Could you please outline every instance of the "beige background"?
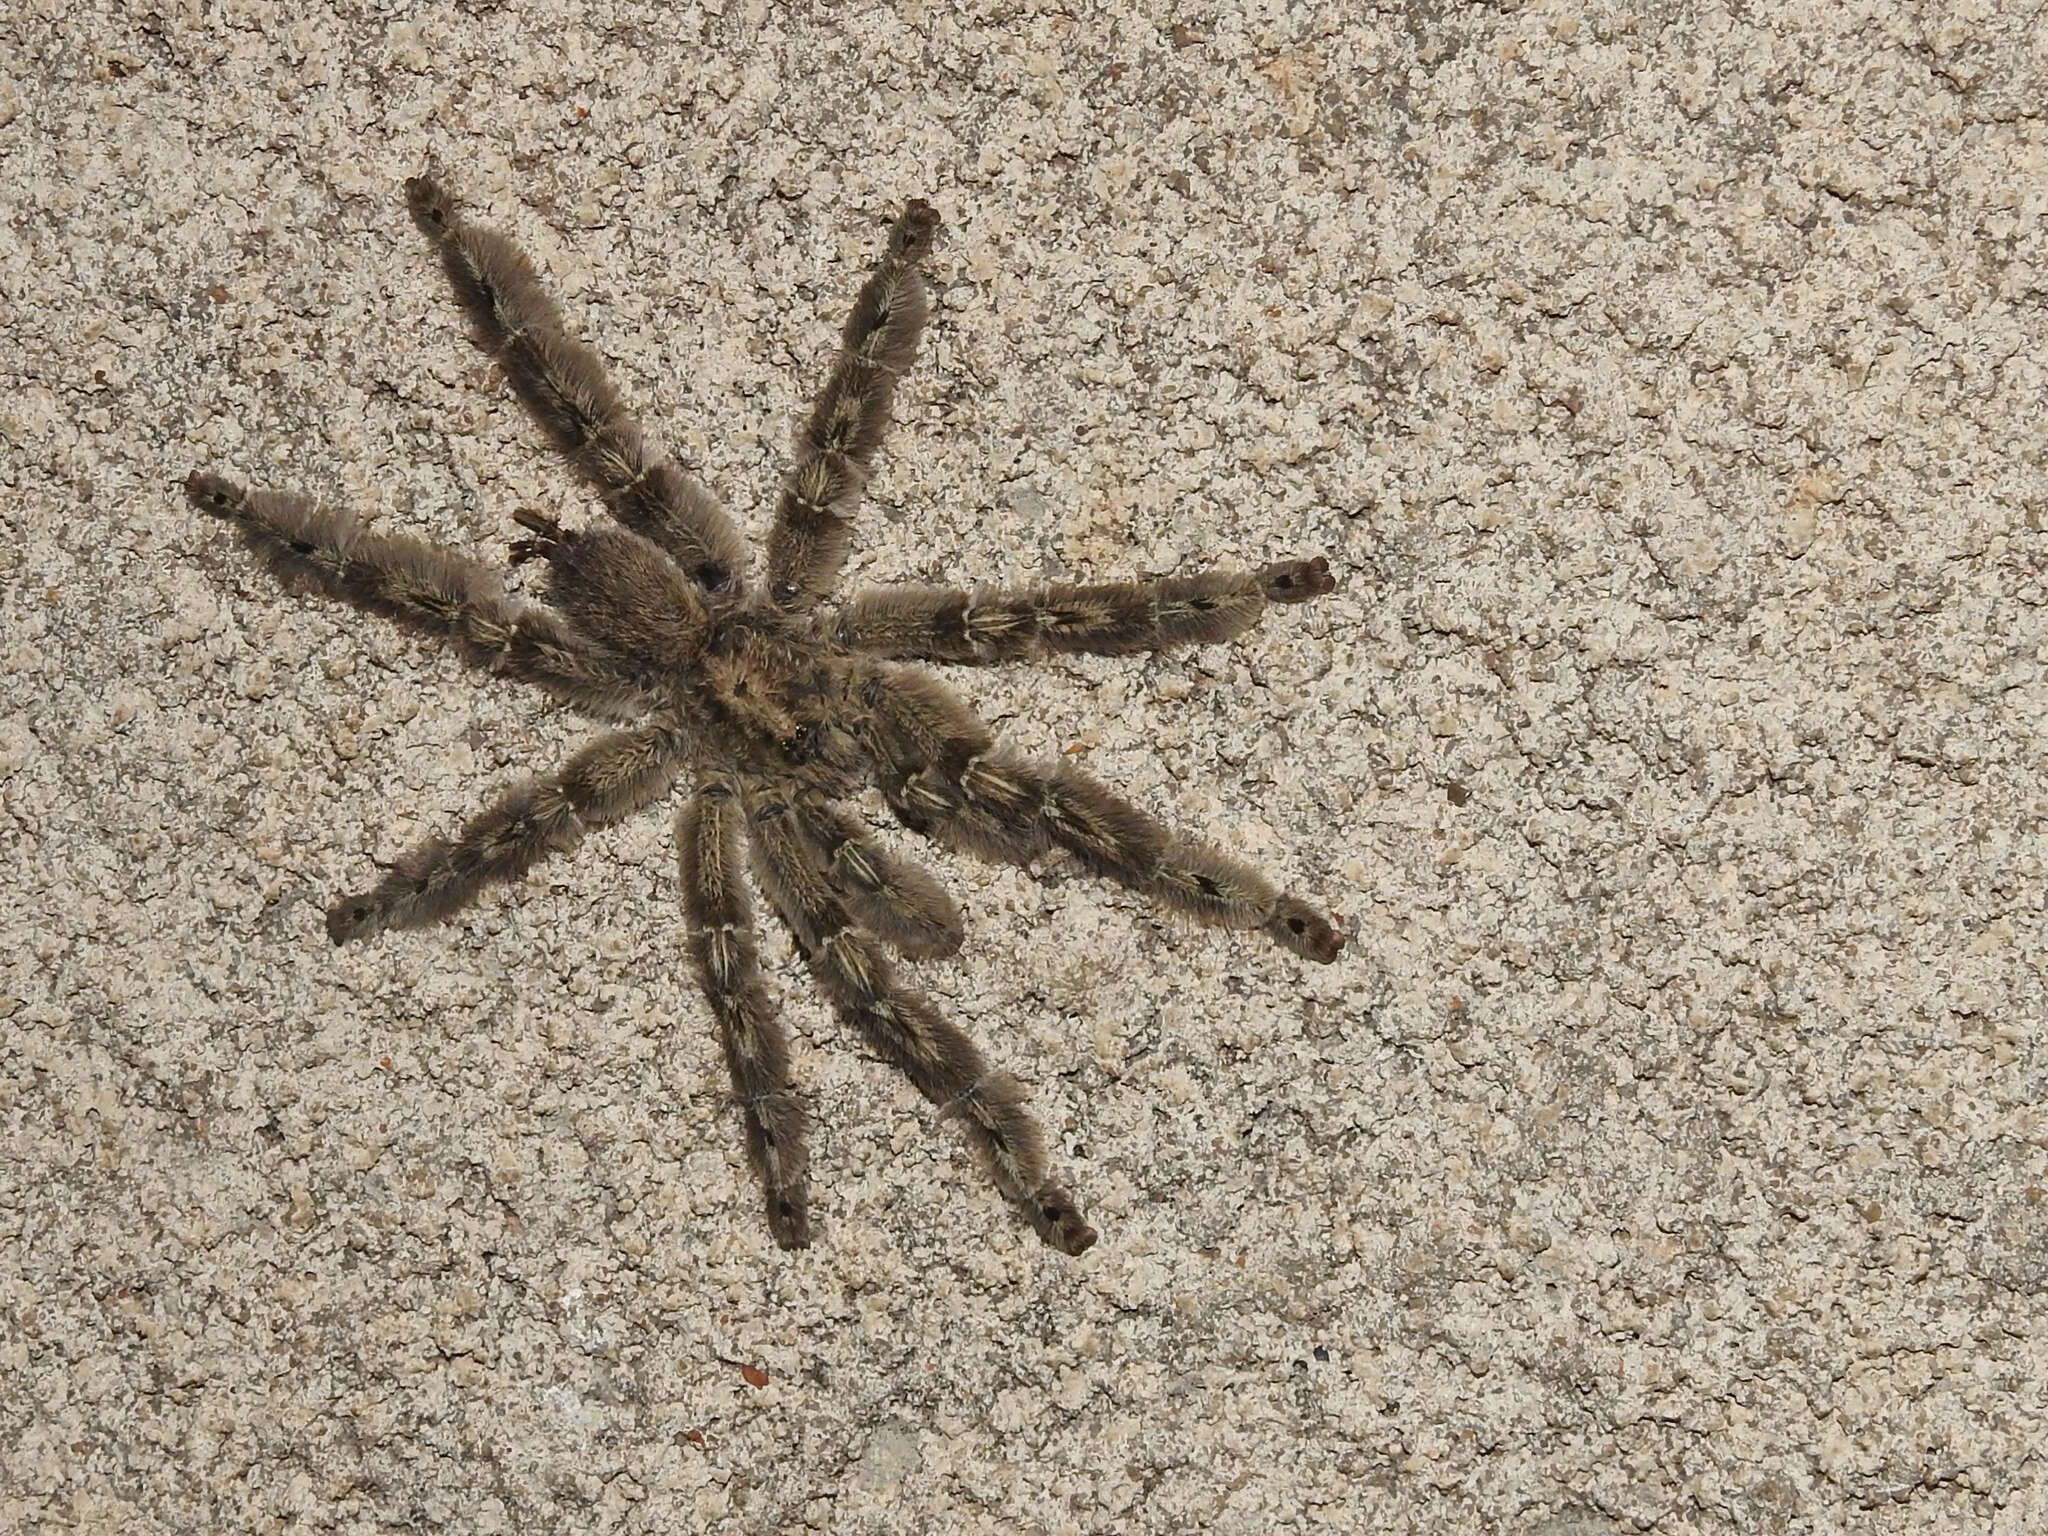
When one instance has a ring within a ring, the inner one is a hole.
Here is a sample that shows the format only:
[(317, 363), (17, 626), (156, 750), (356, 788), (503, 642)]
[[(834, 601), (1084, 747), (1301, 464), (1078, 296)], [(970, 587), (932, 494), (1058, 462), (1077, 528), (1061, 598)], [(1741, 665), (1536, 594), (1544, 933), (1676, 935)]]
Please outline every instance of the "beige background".
[[(0, 29), (1, 826), (9, 889), (0, 938), (0, 1529), (45, 1531), (1624, 1532), (1974, 1532), (2048, 1529), (2042, 822), (2048, 76), (2040, 20), (1979, 6), (1465, 7), (621, 4), (454, 8), (398, 21), (315, 5), (18, 6)], [(845, 1037), (775, 940), (771, 961), (816, 1110), (817, 1247), (787, 1256), (767, 1241), (682, 938), (665, 818), (648, 815), (436, 931), (331, 950), (323, 906), (588, 728), (368, 618), (280, 593), (175, 487), (196, 466), (314, 492), (495, 558), (521, 504), (593, 514), (473, 347), (402, 204), (401, 179), (432, 164), (536, 256), (654, 427), (759, 531), (792, 426), (892, 209), (921, 193), (945, 213), (940, 303), (849, 572), (854, 581), (1103, 577), (1328, 552), (1344, 587), (1220, 650), (960, 679), (1017, 744), (1064, 752), (1345, 914), (1356, 944), (1326, 970), (1247, 938), (1184, 929), (1094, 881), (932, 858), (967, 910), (968, 946), (919, 980), (1033, 1087), (1104, 1240), (1079, 1263), (1040, 1249), (911, 1092)]]

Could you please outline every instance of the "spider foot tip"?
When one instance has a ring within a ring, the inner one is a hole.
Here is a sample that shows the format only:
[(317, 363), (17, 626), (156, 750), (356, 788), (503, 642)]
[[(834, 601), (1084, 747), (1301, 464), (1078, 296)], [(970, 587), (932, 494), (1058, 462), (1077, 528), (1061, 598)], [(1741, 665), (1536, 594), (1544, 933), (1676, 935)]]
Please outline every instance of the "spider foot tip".
[(511, 562), (516, 565), (537, 558), (552, 559), (569, 537), (559, 522), (537, 511), (523, 508), (513, 511), (513, 521), (537, 535), (531, 539), (514, 540), (509, 547)]
[(812, 1239), (805, 1197), (800, 1193), (783, 1192), (770, 1198), (766, 1209), (771, 1234), (778, 1247), (786, 1251), (801, 1251), (811, 1247)]
[(409, 209), (416, 223), (424, 233), (436, 237), (443, 235), (455, 220), (456, 199), (438, 182), (427, 174), (409, 178), (404, 185)]
[(1058, 1251), (1070, 1257), (1078, 1257), (1094, 1246), (1098, 1239), (1098, 1232), (1076, 1212), (1070, 1212), (1058, 1225), (1053, 1244)]
[(1336, 582), (1330, 571), (1327, 557), (1318, 556), (1310, 559), (1279, 562), (1268, 566), (1262, 573), (1262, 582), (1266, 596), (1273, 601), (1285, 603), (1302, 602), (1335, 590)]
[(1057, 1251), (1071, 1257), (1078, 1257), (1095, 1244), (1098, 1236), (1067, 1191), (1055, 1185), (1047, 1185), (1026, 1200), (1026, 1206), (1043, 1241)]
[(940, 214), (922, 198), (913, 198), (896, 221), (891, 237), (892, 254), (902, 261), (916, 261), (929, 253), (941, 224)]
[(1268, 935), (1284, 947), (1301, 956), (1320, 964), (1329, 964), (1338, 959), (1347, 939), (1328, 919), (1307, 904), (1292, 897), (1284, 897), (1265, 928)]
[(337, 946), (374, 935), (381, 928), (380, 915), (377, 906), (366, 897), (357, 897), (338, 903), (326, 913), (325, 925), (330, 941)]
[(184, 480), (184, 491), (189, 502), (201, 510), (217, 516), (229, 516), (244, 497), (241, 487), (221, 476), (208, 471), (194, 471)]

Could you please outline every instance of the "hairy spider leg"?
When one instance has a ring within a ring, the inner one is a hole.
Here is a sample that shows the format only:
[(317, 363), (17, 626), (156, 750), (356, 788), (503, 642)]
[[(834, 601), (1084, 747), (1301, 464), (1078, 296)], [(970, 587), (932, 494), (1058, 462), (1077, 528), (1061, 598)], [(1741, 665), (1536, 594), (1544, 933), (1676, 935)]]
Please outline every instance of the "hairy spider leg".
[(897, 983), (891, 963), (852, 919), (824, 875), (811, 861), (791, 797), (781, 785), (749, 778), (742, 783), (756, 878), (796, 937), (807, 964), (837, 1010), (883, 1058), (901, 1070), (928, 1100), (963, 1123), (1002, 1192), (1023, 1210), (1045, 1243), (1069, 1255), (1083, 1252), (1097, 1237), (1066, 1190), (1050, 1180), (1042, 1131), (1024, 1106), (1025, 1092), (1013, 1078), (990, 1067), (972, 1040), (949, 1021), (921, 994)]
[(676, 817), (675, 834), (693, 954), (701, 988), (718, 1022), (729, 1074), (742, 1117), (748, 1154), (762, 1187), (770, 1233), (785, 1250), (808, 1247), (811, 1240), (806, 1179), (808, 1115), (790, 1086), (787, 1036), (760, 978), (757, 934), (743, 880), (739, 806), (731, 783), (719, 775), (701, 777), (696, 794)]
[(338, 903), (327, 915), (328, 934), (337, 945), (388, 930), (423, 926), (445, 919), (470, 903), (486, 886), (519, 878), (546, 856), (574, 848), (588, 829), (615, 823), (665, 797), (690, 754), (692, 735), (671, 719), (600, 737), (575, 754), (557, 773), (515, 785), (450, 841), (436, 838), (407, 851), (374, 889)]
[(187, 497), (198, 509), (232, 523), (241, 539), (288, 589), (311, 591), (391, 619), (416, 632), (450, 640), (471, 666), (538, 685), (563, 702), (599, 718), (634, 721), (654, 707), (653, 686), (623, 675), (618, 659), (599, 652), (553, 611), (508, 597), (495, 571), (461, 554), (410, 536), (373, 533), (350, 511), (324, 507), (304, 495), (244, 488), (220, 476), (201, 471), (186, 480)]
[(1279, 562), (1256, 572), (1215, 572), (1143, 582), (967, 592), (944, 587), (898, 587), (858, 593), (839, 614), (835, 635), (848, 648), (883, 657), (988, 665), (1053, 653), (1123, 655), (1231, 640), (1257, 624), (1269, 603), (1299, 603), (1335, 589), (1324, 558)]
[(961, 918), (953, 899), (929, 872), (879, 847), (861, 818), (814, 792), (802, 792), (791, 802), (794, 828), (813, 864), (821, 870), (860, 926), (910, 959), (935, 958), (955, 954), (964, 938)]
[(896, 380), (913, 362), (929, 308), (918, 265), (930, 250), (940, 223), (934, 209), (914, 199), (895, 223), (881, 261), (860, 292), (845, 325), (833, 369), (796, 441), (796, 463), (784, 486), (768, 542), (768, 590), (771, 601), (784, 611), (803, 612), (833, 588), (848, 550), (853, 519), (876, 452), (889, 426)]
[(524, 254), (507, 237), (464, 221), (453, 196), (430, 177), (412, 177), (405, 186), (414, 221), (437, 245), (447, 277), (475, 327), (478, 341), (501, 365), (514, 392), (561, 452), (598, 492), (617, 521), (661, 547), (704, 591), (737, 597), (742, 589), (747, 551), (735, 525), (710, 492), (650, 443), (610, 382), (596, 352), (568, 335), (559, 309)]
[(996, 747), (991, 731), (963, 704), (933, 679), (877, 663), (864, 695), (869, 741), (883, 795), (904, 824), (950, 845), (993, 859), (1024, 864), (1050, 845), (1068, 849), (1091, 871), (1140, 891), (1205, 924), (1263, 931), (1277, 943), (1315, 962), (1330, 963), (1342, 949), (1343, 936), (1321, 912), (1277, 888), (1251, 867), (1193, 838), (1173, 832), (1092, 777), (1065, 763), (1044, 769)]

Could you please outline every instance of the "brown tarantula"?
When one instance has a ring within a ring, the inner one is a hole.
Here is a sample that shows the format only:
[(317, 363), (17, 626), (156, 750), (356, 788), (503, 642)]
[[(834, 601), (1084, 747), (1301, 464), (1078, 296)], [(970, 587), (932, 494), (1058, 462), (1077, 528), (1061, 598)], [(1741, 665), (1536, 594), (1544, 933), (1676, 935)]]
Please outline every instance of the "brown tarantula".
[(919, 267), (940, 225), (932, 207), (911, 201), (854, 305), (829, 379), (801, 431), (769, 536), (765, 582), (751, 586), (741, 536), (712, 495), (647, 441), (590, 349), (571, 338), (532, 266), (505, 237), (465, 222), (441, 185), (419, 177), (406, 184), (414, 220), (437, 245), (450, 283), (516, 394), (621, 525), (572, 529), (525, 509), (512, 561), (544, 560), (549, 607), (513, 599), (486, 565), (414, 538), (369, 532), (352, 514), (199, 472), (185, 487), (197, 508), (230, 521), (280, 579), (448, 639), (481, 670), (529, 681), (584, 712), (637, 725), (593, 740), (556, 773), (515, 786), (456, 836), (411, 849), (373, 889), (335, 905), (326, 922), (335, 943), (442, 920), (499, 882), (691, 783), (675, 824), (683, 892), (701, 985), (715, 1015), (774, 1239), (786, 1249), (808, 1245), (806, 1111), (789, 1083), (787, 1039), (761, 977), (742, 860), (788, 928), (840, 1017), (975, 1139), (998, 1185), (1055, 1249), (1078, 1255), (1096, 1238), (1068, 1191), (1050, 1178), (1044, 1139), (1019, 1085), (893, 970), (884, 949), (915, 959), (953, 953), (963, 938), (958, 910), (930, 874), (885, 852), (843, 801), (871, 782), (901, 823), (948, 846), (1025, 865), (1051, 846), (1203, 923), (1262, 931), (1302, 957), (1332, 962), (1344, 939), (1322, 914), (1220, 851), (1166, 828), (1070, 764), (1035, 765), (1009, 753), (948, 689), (891, 658), (987, 665), (1051, 652), (1119, 654), (1233, 638), (1255, 624), (1268, 602), (1299, 603), (1334, 587), (1323, 558), (1141, 583), (983, 591), (907, 587), (857, 595), (830, 616), (813, 611), (835, 586), (864, 484), (928, 313)]

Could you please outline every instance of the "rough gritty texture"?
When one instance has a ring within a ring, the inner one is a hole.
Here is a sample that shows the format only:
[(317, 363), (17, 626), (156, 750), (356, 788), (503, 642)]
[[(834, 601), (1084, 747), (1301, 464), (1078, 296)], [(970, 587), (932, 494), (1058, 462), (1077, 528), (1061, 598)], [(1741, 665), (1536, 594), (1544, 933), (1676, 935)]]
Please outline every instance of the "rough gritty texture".
[[(9, 887), (0, 938), (0, 1529), (47, 1531), (990, 1531), (1969, 1532), (2048, 1529), (2042, 826), (2048, 67), (2039, 20), (1982, 6), (1291, 8), (551, 4), (545, 30), (497, 7), (391, 23), (325, 7), (40, 2), (0, 22), (1, 825)], [(1041, 1250), (911, 1093), (844, 1038), (780, 948), (773, 957), (817, 1110), (818, 1248), (779, 1254), (758, 1219), (706, 1013), (689, 980), (664, 820), (647, 816), (441, 930), (330, 950), (321, 908), (585, 729), (358, 614), (285, 598), (174, 490), (195, 466), (321, 493), (472, 549), (502, 544), (517, 506), (590, 512), (473, 347), (399, 196), (402, 178), (433, 163), (536, 256), (654, 425), (759, 529), (792, 424), (891, 209), (922, 193), (946, 215), (937, 312), (849, 576), (977, 581), (1158, 572), (1327, 551), (1346, 586), (1220, 651), (966, 679), (1020, 746), (1063, 751), (1350, 916), (1354, 950), (1320, 970), (1253, 939), (1178, 930), (1102, 884), (934, 859), (968, 912), (967, 949), (920, 979), (1035, 1089), (1104, 1241), (1080, 1263)]]

